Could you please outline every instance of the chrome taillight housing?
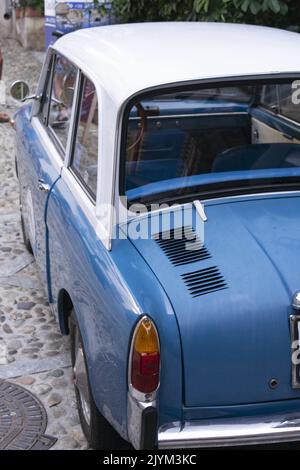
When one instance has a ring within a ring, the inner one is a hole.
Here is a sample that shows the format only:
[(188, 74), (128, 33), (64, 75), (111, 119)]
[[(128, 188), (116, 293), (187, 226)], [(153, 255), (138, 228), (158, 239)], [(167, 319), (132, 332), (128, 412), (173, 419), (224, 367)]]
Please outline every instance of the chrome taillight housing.
[(154, 323), (148, 316), (144, 316), (137, 324), (135, 328), (132, 340), (131, 351), (129, 361), (129, 379), (131, 388), (141, 394), (150, 395), (154, 393), (159, 388), (160, 374), (160, 346), (158, 333)]

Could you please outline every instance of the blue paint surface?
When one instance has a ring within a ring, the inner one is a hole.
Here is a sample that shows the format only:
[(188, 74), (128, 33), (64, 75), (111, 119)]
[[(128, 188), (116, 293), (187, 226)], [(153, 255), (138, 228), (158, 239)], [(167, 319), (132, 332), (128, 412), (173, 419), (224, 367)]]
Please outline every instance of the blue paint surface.
[[(243, 404), (300, 397), (300, 392), (291, 389), (291, 365), (289, 319), (292, 295), (300, 288), (300, 219), (297, 215), (300, 207), (300, 197), (269, 197), (262, 199), (249, 198), (239, 202), (235, 201), (224, 203), (206, 203), (205, 210), (208, 220), (205, 224), (205, 245), (212, 258), (181, 266), (173, 266), (155, 240), (135, 240), (134, 244), (159, 279), (172, 303), (178, 321), (183, 348), (184, 382), (184, 404), (189, 407)], [(185, 285), (182, 275), (214, 266), (218, 267), (227, 284), (227, 289), (193, 298)], [(275, 390), (270, 389), (268, 383), (273, 376), (279, 380), (279, 387)]]
[[(155, 240), (113, 240), (111, 253), (107, 251), (97, 237), (73, 194), (54, 168), (29, 120), (30, 107), (25, 107), (16, 115), (17, 147), (17, 159), (22, 199), (31, 190), (35, 216), (36, 242), (33, 248), (39, 266), (48, 285), (49, 298), (56, 310), (56, 301), (62, 289), (68, 292), (72, 300), (83, 338), (94, 399), (101, 412), (123, 437), (127, 437), (127, 366), (130, 343), (134, 327), (141, 315), (147, 314), (155, 321), (161, 340), (161, 385), (159, 393), (159, 424), (187, 419), (260, 414), (299, 409), (300, 392), (291, 388), (291, 373), (289, 320), (291, 299), (294, 292), (300, 288), (300, 195), (294, 194), (273, 196), (236, 198), (206, 203), (205, 244), (212, 258), (182, 266), (172, 265)], [(191, 296), (181, 275), (216, 265), (227, 282), (227, 289), (195, 298)], [(52, 187), (47, 196), (38, 190), (38, 178), (42, 178)], [(268, 385), (270, 378), (277, 378), (280, 386), (272, 391)]]

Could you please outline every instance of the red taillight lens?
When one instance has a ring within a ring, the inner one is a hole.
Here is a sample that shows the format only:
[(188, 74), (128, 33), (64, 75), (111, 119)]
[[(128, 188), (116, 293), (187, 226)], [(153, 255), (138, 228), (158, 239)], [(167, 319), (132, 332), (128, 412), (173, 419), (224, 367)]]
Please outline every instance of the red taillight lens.
[(159, 353), (147, 354), (140, 354), (135, 351), (132, 358), (132, 365), (131, 382), (133, 387), (137, 390), (144, 393), (150, 393), (156, 390), (158, 386), (159, 382), (159, 362), (160, 358)]
[(138, 325), (134, 336), (131, 362), (131, 385), (140, 392), (145, 393), (149, 393), (153, 392), (157, 389), (159, 384), (160, 362), (159, 341), (156, 329), (152, 321), (147, 318), (143, 318), (141, 322)]

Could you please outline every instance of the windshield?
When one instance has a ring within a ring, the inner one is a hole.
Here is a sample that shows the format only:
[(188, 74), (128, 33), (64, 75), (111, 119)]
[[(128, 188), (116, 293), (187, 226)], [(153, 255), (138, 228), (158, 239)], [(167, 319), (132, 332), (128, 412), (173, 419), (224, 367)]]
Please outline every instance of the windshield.
[(131, 103), (126, 115), (125, 132), (126, 136), (121, 187), (129, 201), (156, 201), (163, 198), (174, 199), (212, 187), (217, 194), (222, 187), (247, 189), (252, 185), (261, 185), (276, 186), (278, 182), (290, 179), (300, 181), (300, 81), (290, 80), (273, 81), (252, 81), (248, 86), (243, 82), (228, 86), (191, 89), (141, 97)]

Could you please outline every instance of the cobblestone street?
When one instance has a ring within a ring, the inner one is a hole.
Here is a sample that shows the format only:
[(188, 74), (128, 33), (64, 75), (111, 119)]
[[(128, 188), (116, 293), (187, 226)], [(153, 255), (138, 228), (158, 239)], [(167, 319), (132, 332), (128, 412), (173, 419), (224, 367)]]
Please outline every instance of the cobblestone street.
[[(61, 336), (56, 321), (49, 308), (46, 295), (40, 281), (34, 258), (27, 253), (22, 238), (19, 209), (18, 181), (15, 175), (14, 164), (14, 131), (9, 124), (0, 124), (0, 299), (0, 378), (14, 381), (28, 389), (38, 397), (45, 407), (48, 415), (48, 425), (46, 433), (57, 438), (57, 442), (51, 449), (86, 449), (87, 445), (79, 423), (72, 383), (69, 353), (69, 338)], [(20, 47), (17, 42), (11, 39), (0, 40), (0, 46), (4, 59), (4, 79), (8, 93), (10, 84), (16, 79), (25, 79), (29, 84), (33, 93), (41, 70), (41, 57), (34, 55)], [(16, 108), (11, 99), (7, 96), (7, 107), (0, 106), (0, 110), (8, 112), (12, 116)]]

